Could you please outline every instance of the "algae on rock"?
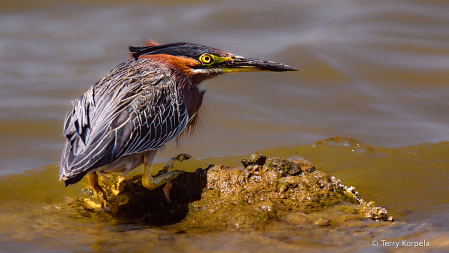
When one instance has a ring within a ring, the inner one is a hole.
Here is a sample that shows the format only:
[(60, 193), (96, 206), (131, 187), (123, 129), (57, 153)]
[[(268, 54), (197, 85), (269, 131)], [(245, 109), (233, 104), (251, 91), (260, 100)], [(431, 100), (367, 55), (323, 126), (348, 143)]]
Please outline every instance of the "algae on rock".
[[(252, 154), (241, 161), (245, 168), (231, 168), (221, 165), (215, 166), (209, 169), (207, 175), (207, 187), (203, 192), (201, 198), (190, 205), (190, 210), (183, 224), (194, 226), (208, 226), (217, 229), (262, 229), (274, 222), (287, 219), (297, 222), (299, 216), (302, 224), (314, 224), (320, 226), (334, 226), (350, 220), (361, 220), (367, 217), (376, 220), (392, 221), (393, 217), (388, 217), (385, 209), (374, 207), (372, 203), (366, 203), (357, 197), (358, 193), (351, 187), (346, 187), (339, 181), (324, 172), (317, 170), (309, 161), (297, 156), (288, 158), (268, 157), (258, 154)], [(351, 208), (342, 208), (344, 205)]]
[(197, 227), (218, 230), (255, 230), (260, 230), (272, 226), (278, 226), (280, 221), (284, 226), (305, 226), (334, 227), (352, 221), (361, 221), (367, 218), (380, 221), (393, 221), (384, 208), (375, 207), (372, 202), (367, 203), (358, 197), (358, 192), (352, 187), (346, 187), (338, 180), (321, 171), (317, 170), (310, 162), (298, 156), (294, 156), (289, 158), (267, 157), (260, 154), (252, 154), (241, 160), (244, 167), (234, 168), (223, 165), (212, 165), (205, 169), (199, 169), (193, 173), (184, 173), (175, 179), (171, 192), (171, 203), (167, 201), (161, 187), (153, 191), (148, 190), (141, 185), (141, 175), (128, 178), (122, 177), (118, 180), (111, 182), (101, 181), (110, 196), (107, 203), (109, 211), (112, 215), (138, 219), (154, 225), (162, 225), (180, 222), (180, 226), (187, 228)]

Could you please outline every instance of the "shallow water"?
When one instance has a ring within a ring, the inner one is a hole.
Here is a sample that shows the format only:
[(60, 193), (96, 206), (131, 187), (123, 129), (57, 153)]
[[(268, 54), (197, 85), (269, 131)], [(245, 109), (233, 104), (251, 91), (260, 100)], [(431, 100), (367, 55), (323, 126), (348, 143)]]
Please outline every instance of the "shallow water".
[[(0, 251), (65, 251), (125, 250), (138, 245), (136, 252), (150, 248), (167, 251), (201, 251), (219, 250), (229, 252), (256, 249), (262, 244), (266, 252), (275, 251), (279, 248), (292, 252), (302, 249), (314, 251), (377, 250), (370, 245), (373, 239), (395, 238), (430, 239), (431, 248), (448, 246), (449, 174), (448, 158), (449, 120), (447, 116), (449, 88), (449, 4), (444, 1), (354, 0), (242, 1), (196, 1), (185, 4), (174, 0), (151, 3), (115, 1), (106, 4), (102, 1), (1, 1), (0, 10), (0, 208)], [(81, 213), (67, 205), (73, 197), (82, 196), (82, 184), (65, 188), (58, 180), (58, 164), (64, 140), (61, 134), (65, 114), (71, 107), (70, 100), (80, 96), (96, 81), (127, 57), (127, 45), (141, 45), (150, 38), (160, 42), (189, 41), (224, 49), (239, 55), (282, 62), (300, 68), (300, 73), (248, 73), (221, 77), (206, 82), (207, 91), (201, 116), (202, 125), (193, 138), (185, 138), (180, 148), (171, 143), (157, 156), (156, 162), (161, 163), (180, 153), (187, 153), (199, 159), (200, 163), (226, 163), (237, 166), (240, 156), (260, 149), (268, 155), (286, 156), (296, 153), (309, 159), (319, 168), (342, 180), (344, 184), (356, 186), (364, 199), (373, 200), (404, 224), (392, 229), (384, 228), (382, 233), (364, 228), (357, 232), (347, 229), (340, 234), (333, 231), (206, 232), (202, 231), (187, 231), (179, 234), (176, 227), (152, 228), (130, 222), (110, 219), (104, 214)], [(336, 136), (348, 136), (361, 142), (340, 138), (324, 139)]]
[[(213, 251), (236, 252), (247, 252), (256, 250), (262, 252), (273, 252), (277, 249), (295, 253), (299, 249), (310, 251), (319, 251), (376, 250), (371, 245), (374, 240), (403, 241), (428, 241), (431, 246), (417, 248), (421, 250), (445, 250), (449, 243), (449, 212), (448, 207), (449, 199), (447, 182), (449, 178), (447, 153), (449, 149), (449, 142), (397, 148), (378, 147), (360, 143), (353, 139), (336, 137), (307, 145), (302, 145), (289, 148), (275, 148), (259, 151), (266, 155), (278, 155), (288, 157), (294, 155), (303, 156), (312, 161), (317, 168), (325, 171), (341, 179), (347, 185), (355, 186), (361, 197), (368, 201), (373, 200), (379, 205), (387, 208), (397, 222), (391, 224), (369, 221), (349, 226), (342, 226), (335, 228), (302, 229), (299, 224), (296, 230), (286, 231), (282, 229), (282, 223), (268, 230), (239, 232), (237, 227), (231, 231), (225, 232), (214, 231), (214, 228), (206, 228), (187, 230), (177, 224), (164, 227), (152, 227), (136, 220), (126, 220), (111, 216), (107, 213), (87, 211), (76, 204), (76, 198), (83, 196), (82, 188), (88, 185), (87, 180), (67, 188), (57, 181), (58, 164), (51, 165), (20, 174), (5, 176), (0, 179), (0, 197), (2, 201), (0, 205), (0, 229), (2, 249), (6, 251), (20, 251), (28, 249), (36, 252), (54, 249), (70, 251), (74, 250), (91, 251), (145, 252), (150, 248), (155, 251), (182, 252), (208, 252)], [(189, 170), (212, 163), (223, 163), (238, 166), (241, 156), (228, 156), (221, 158), (209, 158), (184, 162), (177, 165)], [(409, 250), (410, 247), (401, 246), (402, 250)], [(141, 172), (141, 167), (132, 173)]]

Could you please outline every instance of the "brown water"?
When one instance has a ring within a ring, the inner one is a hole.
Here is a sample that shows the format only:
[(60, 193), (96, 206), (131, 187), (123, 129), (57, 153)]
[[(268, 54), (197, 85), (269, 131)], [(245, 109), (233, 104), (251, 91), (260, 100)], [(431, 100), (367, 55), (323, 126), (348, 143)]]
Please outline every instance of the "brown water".
[[(449, 2), (436, 0), (416, 1), (383, 0), (373, 1), (352, 0), (242, 1), (157, 1), (153, 3), (121, 1), (27, 1), (7, 1), (0, 2), (0, 177), (0, 252), (91, 251), (140, 251), (205, 252), (214, 251), (229, 252), (259, 250), (266, 252), (282, 250), (295, 253), (300, 249), (311, 251), (345, 251), (410, 250), (404, 246), (398, 249), (371, 247), (372, 240), (429, 240), (432, 246), (415, 250), (449, 250), (449, 116)], [(71, 106), (70, 100), (80, 96), (92, 84), (127, 57), (127, 45), (142, 45), (149, 37), (160, 42), (189, 41), (224, 49), (235, 54), (281, 62), (300, 68), (298, 73), (248, 73), (221, 77), (207, 82), (207, 92), (201, 117), (203, 125), (192, 139), (186, 138), (180, 148), (170, 143), (155, 159), (159, 164), (180, 153), (188, 153), (204, 164), (211, 162), (237, 165), (241, 156), (257, 150), (264, 150), (265, 154), (283, 156), (298, 154), (310, 159), (317, 167), (341, 179), (345, 185), (355, 185), (365, 200), (373, 200), (401, 222), (397, 226), (375, 230), (366, 228), (340, 230), (239, 232), (179, 231), (176, 227), (152, 228), (135, 222), (112, 219), (103, 213), (84, 213), (69, 204), (74, 197), (82, 196), (83, 183), (65, 189), (58, 179), (58, 164), (64, 139), (61, 135), (64, 116)], [(326, 139), (335, 136), (347, 136), (357, 140), (340, 138)]]

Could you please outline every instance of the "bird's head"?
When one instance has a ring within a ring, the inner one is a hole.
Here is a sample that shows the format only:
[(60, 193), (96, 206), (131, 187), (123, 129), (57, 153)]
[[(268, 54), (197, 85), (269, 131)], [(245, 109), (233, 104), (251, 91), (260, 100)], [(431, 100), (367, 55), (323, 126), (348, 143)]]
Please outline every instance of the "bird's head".
[(182, 42), (159, 45), (151, 42), (147, 47), (129, 47), (130, 52), (136, 60), (142, 57), (156, 58), (162, 61), (169, 63), (171, 67), (182, 71), (185, 75), (202, 77), (203, 80), (220, 74), (236, 72), (265, 71), (274, 71), (278, 72), (287, 71), (299, 71), (295, 68), (281, 63), (256, 59), (248, 58), (231, 54), (226, 51), (198, 44)]

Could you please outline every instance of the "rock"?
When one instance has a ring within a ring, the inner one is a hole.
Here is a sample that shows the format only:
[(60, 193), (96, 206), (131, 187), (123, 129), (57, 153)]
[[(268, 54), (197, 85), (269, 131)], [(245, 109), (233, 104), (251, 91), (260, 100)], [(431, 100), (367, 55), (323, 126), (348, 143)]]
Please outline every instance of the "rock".
[[(168, 201), (161, 187), (151, 191), (142, 186), (142, 175), (138, 175), (130, 177), (120, 177), (111, 180), (100, 178), (100, 184), (108, 194), (107, 205), (104, 210), (118, 217), (130, 219), (136, 219), (152, 225), (165, 225), (175, 223), (181, 221), (186, 215), (189, 210), (188, 207), (189, 203), (200, 199), (202, 193), (207, 183), (207, 169), (199, 169), (192, 173), (184, 173), (179, 175), (173, 182), (170, 198), (171, 202)], [(97, 210), (101, 208), (101, 205), (97, 204), (95, 199), (90, 196), (84, 199), (84, 208)]]
[(177, 177), (170, 192), (172, 203), (168, 202), (161, 187), (153, 191), (148, 190), (142, 186), (141, 175), (127, 178), (121, 176), (117, 181), (100, 180), (102, 185), (110, 196), (107, 202), (107, 211), (113, 215), (133, 219), (137, 219), (153, 225), (163, 225), (181, 222), (180, 226), (188, 228), (194, 227), (209, 228), (216, 230), (260, 230), (279, 222), (296, 226), (300, 223), (305, 226), (334, 227), (349, 221), (358, 221), (368, 218), (381, 221), (393, 221), (385, 209), (377, 207), (371, 202), (367, 203), (358, 197), (358, 193), (355, 188), (342, 185), (340, 181), (315, 168), (312, 163), (303, 158), (295, 156), (289, 158), (267, 157), (260, 154), (252, 154), (241, 160), (244, 167), (234, 168), (223, 165), (212, 165), (205, 169), (199, 169), (193, 173), (184, 173)]

